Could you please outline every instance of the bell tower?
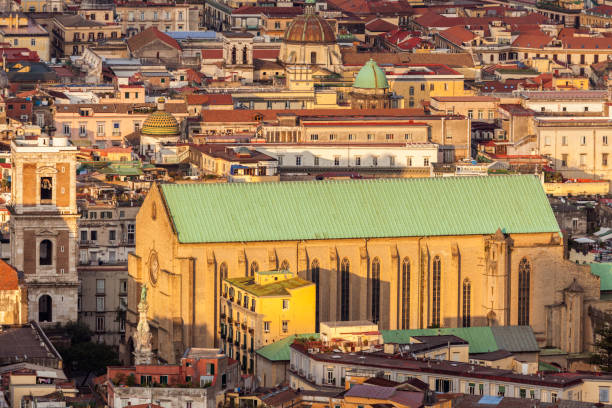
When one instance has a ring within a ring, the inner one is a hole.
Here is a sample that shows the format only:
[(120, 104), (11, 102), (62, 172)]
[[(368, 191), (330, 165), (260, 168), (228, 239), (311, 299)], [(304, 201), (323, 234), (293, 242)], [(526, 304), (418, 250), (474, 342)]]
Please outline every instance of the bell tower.
[(49, 138), (44, 136), (33, 140), (17, 139), (11, 143), (12, 174), (12, 200), (9, 207), (11, 213), (10, 226), (11, 263), (15, 268), (23, 273), (27, 289), (28, 319), (43, 323), (77, 321), (78, 283), (76, 264), (77, 243), (76, 168), (76, 148), (63, 138)]

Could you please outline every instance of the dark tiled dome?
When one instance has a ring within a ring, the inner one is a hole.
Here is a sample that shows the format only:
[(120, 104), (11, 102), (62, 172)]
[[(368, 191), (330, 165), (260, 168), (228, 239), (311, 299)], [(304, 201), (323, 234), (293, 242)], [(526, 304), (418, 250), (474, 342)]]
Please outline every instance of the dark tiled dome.
[(172, 135), (178, 135), (180, 130), (178, 122), (170, 113), (160, 110), (161, 111), (156, 111), (149, 115), (143, 124), (141, 131), (142, 134), (155, 136)]
[(298, 16), (293, 20), (286, 32), (284, 39), (286, 43), (290, 43), (305, 44), (309, 43), (326, 44), (331, 44), (337, 42), (333, 30), (327, 21), (321, 17), (313, 13), (306, 13), (306, 14)]

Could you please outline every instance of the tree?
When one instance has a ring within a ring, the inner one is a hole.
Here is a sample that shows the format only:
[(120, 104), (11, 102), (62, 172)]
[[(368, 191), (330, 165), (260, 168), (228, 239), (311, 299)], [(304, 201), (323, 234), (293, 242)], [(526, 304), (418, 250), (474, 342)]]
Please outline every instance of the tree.
[(63, 328), (66, 336), (70, 338), (70, 347), (58, 347), (58, 351), (63, 358), (67, 368), (71, 369), (78, 372), (94, 373), (98, 375), (106, 371), (106, 366), (121, 365), (117, 353), (112, 347), (105, 344), (97, 343), (91, 341), (92, 333), (90, 329), (82, 323), (78, 322), (69, 322)]
[(612, 372), (612, 327), (605, 326), (596, 331), (596, 340), (594, 344), (595, 351), (591, 354), (590, 362), (599, 366), (602, 371), (607, 372)]

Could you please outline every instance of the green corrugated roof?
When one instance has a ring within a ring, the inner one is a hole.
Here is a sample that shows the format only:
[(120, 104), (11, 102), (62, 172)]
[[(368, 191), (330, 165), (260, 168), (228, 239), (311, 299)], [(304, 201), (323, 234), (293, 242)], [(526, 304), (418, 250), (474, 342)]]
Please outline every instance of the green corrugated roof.
[(600, 277), (600, 291), (612, 291), (612, 263), (590, 263), (591, 273)]
[(462, 338), (469, 343), (469, 353), (483, 353), (495, 351), (499, 349), (496, 342), (490, 327), (486, 326), (482, 327), (456, 328), (415, 329), (411, 330), (381, 330), (384, 343), (410, 344), (410, 337), (417, 336), (452, 335)]
[(539, 180), (531, 175), (516, 176), (349, 180), (283, 182), (269, 183), (228, 183), (162, 184), (161, 188), (180, 241), (184, 243), (209, 242), (229, 242), (314, 239), (492, 234), (499, 228), (506, 233), (558, 232), (559, 228)]
[(532, 328), (528, 326), (493, 326), (491, 329), (496, 342), (499, 349), (506, 350), (512, 352), (536, 352), (540, 350)]
[(258, 354), (271, 361), (290, 361), (290, 346), (295, 338), (311, 338), (319, 339), (319, 333), (314, 333), (312, 334), (301, 334), (288, 336), (287, 338), (277, 341), (269, 345), (265, 346), (261, 348), (256, 351)]
[(469, 343), (469, 353), (485, 353), (500, 350), (506, 350), (510, 352), (533, 352), (539, 350), (535, 337), (531, 328), (527, 326), (497, 326), (493, 327), (485, 326), (479, 327), (426, 329), (402, 330), (385, 330), (381, 331), (385, 343), (409, 344), (411, 337), (415, 336), (454, 335), (463, 339)]
[(557, 367), (551, 364), (550, 364), (540, 361), (539, 364), (538, 371), (547, 371), (560, 372), (561, 370)]

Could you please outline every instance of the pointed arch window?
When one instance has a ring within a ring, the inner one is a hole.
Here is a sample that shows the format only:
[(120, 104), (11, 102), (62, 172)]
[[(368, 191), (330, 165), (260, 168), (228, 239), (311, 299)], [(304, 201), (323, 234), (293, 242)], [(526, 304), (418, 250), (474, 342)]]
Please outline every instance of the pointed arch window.
[(252, 278), (255, 274), (255, 273), (259, 271), (259, 266), (257, 262), (255, 261), (254, 260), (251, 264), (250, 271), (250, 275)]
[(530, 263), (525, 257), (519, 262), (518, 285), (518, 325), (529, 325), (529, 315), (530, 293), (530, 282), (531, 268)]
[(463, 282), (463, 289), (462, 312), (462, 327), (471, 327), (471, 282), (466, 278)]
[(377, 256), (372, 262), (371, 267), (371, 315), (373, 323), (378, 323), (380, 319), (380, 261)]
[(286, 259), (282, 261), (280, 268), (281, 271), (289, 271), (289, 263)]
[(319, 301), (320, 285), (319, 281), (320, 277), (320, 266), (318, 260), (314, 259), (311, 264), (311, 280), (315, 285), (315, 328), (318, 333), (319, 327)]
[(404, 258), (402, 262), (402, 277), (401, 283), (402, 287), (401, 298), (401, 329), (409, 329), (410, 300), (410, 262), (408, 258)]
[(432, 303), (431, 308), (432, 312), (431, 325), (433, 327), (440, 327), (441, 286), (441, 261), (439, 256), (436, 256), (433, 261), (432, 288), (432, 297), (431, 301)]
[(341, 301), (340, 314), (340, 320), (345, 321), (349, 320), (349, 310), (350, 300), (349, 295), (350, 285), (350, 264), (348, 259), (344, 258), (341, 263), (341, 271), (340, 276), (341, 280), (340, 297)]
[(222, 262), (219, 267), (219, 294), (223, 293), (222, 291), (223, 285), (223, 281), (228, 278), (228, 268), (226, 263)]

